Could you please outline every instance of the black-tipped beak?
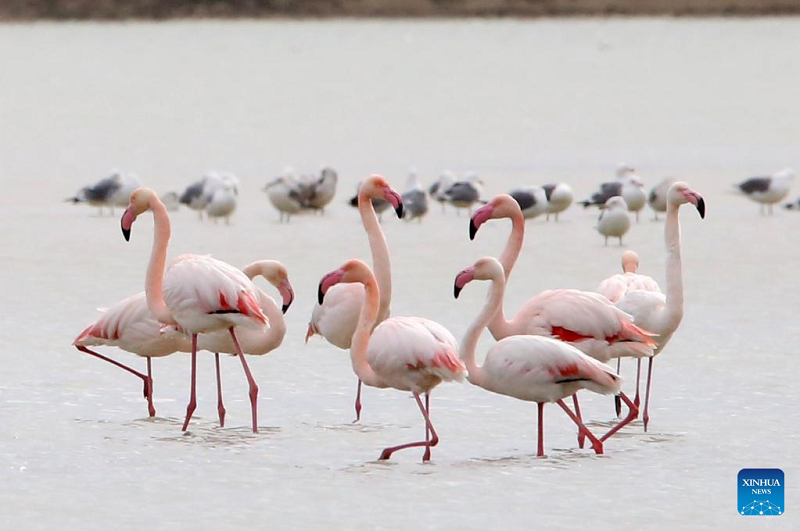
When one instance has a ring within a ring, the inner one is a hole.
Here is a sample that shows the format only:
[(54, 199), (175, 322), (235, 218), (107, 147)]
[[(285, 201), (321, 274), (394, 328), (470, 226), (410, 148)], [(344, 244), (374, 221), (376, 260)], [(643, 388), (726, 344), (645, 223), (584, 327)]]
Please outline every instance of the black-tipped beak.
[(282, 307), (282, 313), (285, 315), (290, 306), (290, 304), (284, 304)]
[(399, 219), (402, 219), (404, 214), (404, 206), (402, 202), (400, 202), (400, 203), (395, 209), (396, 214)]
[(454, 285), (454, 298), (458, 299), (461, 292), (463, 288), (459, 287), (456, 282)]
[(122, 233), (127, 243), (130, 239), (131, 230), (130, 229), (126, 229), (123, 227), (121, 227)]
[(705, 204), (704, 200), (701, 196), (698, 200), (696, 207), (700, 215), (701, 219), (704, 219), (705, 215)]
[(473, 219), (470, 219), (469, 230), (469, 237), (471, 241), (475, 239), (474, 238), (476, 234), (478, 229), (475, 224)]
[(324, 294), (322, 290), (322, 282), (320, 282), (318, 289), (318, 302), (321, 306), (323, 304), (324, 296)]

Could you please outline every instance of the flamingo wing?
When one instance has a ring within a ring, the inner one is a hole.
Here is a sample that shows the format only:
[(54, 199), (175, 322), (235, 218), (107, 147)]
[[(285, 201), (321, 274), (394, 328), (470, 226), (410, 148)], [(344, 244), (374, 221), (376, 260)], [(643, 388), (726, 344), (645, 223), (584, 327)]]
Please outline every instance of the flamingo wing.
[(410, 373), (422, 376), (433, 376), (445, 381), (463, 381), (466, 376), (466, 369), (458, 355), (457, 344), (452, 335), (442, 325), (426, 319), (411, 317), (393, 317), (384, 321), (373, 330), (367, 353), (368, 362), (376, 374), (386, 379), (401, 379)]
[(627, 292), (638, 290), (658, 293), (662, 293), (660, 287), (654, 279), (648, 276), (634, 273), (626, 273), (624, 274), (616, 274), (604, 280), (600, 285), (596, 291), (607, 298), (611, 303), (616, 303), (624, 297)]
[(164, 300), (172, 312), (176, 314), (186, 311), (196, 311), (197, 307), (207, 314), (241, 314), (262, 325), (268, 322), (259, 304), (258, 290), (250, 279), (239, 270), (228, 264), (208, 256), (196, 255), (181, 255), (174, 260), (165, 276), (163, 284)]

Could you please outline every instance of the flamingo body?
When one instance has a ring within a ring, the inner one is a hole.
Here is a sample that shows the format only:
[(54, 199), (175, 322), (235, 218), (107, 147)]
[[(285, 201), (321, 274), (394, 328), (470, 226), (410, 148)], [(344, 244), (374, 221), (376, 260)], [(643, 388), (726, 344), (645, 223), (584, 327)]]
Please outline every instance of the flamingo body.
[(307, 339), (312, 335), (320, 333), (328, 342), (341, 349), (348, 350), (350, 347), (352, 336), (357, 326), (359, 313), (364, 302), (364, 288), (358, 284), (340, 284), (331, 288), (327, 294), (322, 304), (317, 304), (312, 312)]

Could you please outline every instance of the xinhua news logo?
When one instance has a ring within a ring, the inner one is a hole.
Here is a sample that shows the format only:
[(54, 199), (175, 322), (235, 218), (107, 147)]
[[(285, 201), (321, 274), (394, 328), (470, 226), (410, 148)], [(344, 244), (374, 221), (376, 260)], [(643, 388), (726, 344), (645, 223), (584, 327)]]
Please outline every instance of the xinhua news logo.
[(784, 472), (779, 469), (742, 469), (738, 475), (738, 511), (740, 515), (753, 516), (761, 516), (782, 515), (785, 509), (784, 504)]

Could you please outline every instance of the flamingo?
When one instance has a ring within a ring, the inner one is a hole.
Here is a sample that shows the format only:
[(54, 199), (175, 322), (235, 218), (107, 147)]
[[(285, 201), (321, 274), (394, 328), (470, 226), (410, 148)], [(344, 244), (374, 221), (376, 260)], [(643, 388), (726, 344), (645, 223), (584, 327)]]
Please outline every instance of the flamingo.
[[(466, 375), (466, 368), (458, 356), (458, 345), (451, 333), (438, 323), (420, 317), (391, 317), (376, 325), (380, 312), (380, 291), (375, 276), (366, 264), (358, 260), (350, 260), (340, 268), (325, 275), (319, 283), (318, 294), (319, 303), (322, 304), (329, 290), (340, 283), (351, 284), (362, 284), (365, 298), (358, 319), (358, 325), (351, 342), (351, 360), (353, 368), (360, 381), (369, 386), (380, 388), (392, 388), (412, 393), (425, 420), (426, 436), (424, 441), (407, 443), (383, 449), (379, 459), (388, 460), (395, 451), (413, 447), (425, 447), (423, 462), (430, 461), (431, 448), (437, 445), (439, 439), (430, 419), (430, 392), (443, 381), (463, 381)], [(425, 405), (419, 396), (425, 394)]]
[[(245, 355), (265, 355), (279, 347), (285, 337), (286, 327), (283, 316), (288, 310), (294, 299), (294, 292), (288, 277), (288, 273), (284, 265), (275, 260), (261, 260), (250, 264), (241, 270), (251, 280), (258, 276), (262, 276), (279, 291), (282, 301), (281, 307), (263, 291), (257, 288), (259, 305), (269, 321), (269, 325), (261, 328), (241, 327), (238, 332), (239, 344)], [(215, 352), (216, 380), (217, 378), (218, 411), (220, 426), (223, 427), (226, 411), (223, 405), (219, 353), (238, 354), (238, 348), (232, 337), (227, 331), (221, 330), (211, 333), (199, 335), (197, 349)]]
[[(545, 291), (529, 299), (510, 321), (506, 319), (502, 305), (489, 322), (488, 327), (493, 337), (498, 340), (515, 335), (534, 335), (555, 338), (570, 344), (586, 354), (604, 363), (613, 358), (624, 357), (649, 357), (653, 355), (654, 342), (649, 332), (635, 325), (632, 317), (616, 307), (607, 299), (599, 294), (572, 289), (557, 289)], [(524, 219), (518, 203), (509, 195), (499, 195), (475, 212), (470, 220), (470, 240), (474, 238), (481, 225), (490, 219), (511, 218), (512, 230), (500, 260), (505, 272), (506, 283), (522, 248), (524, 237)], [(576, 413), (580, 419), (580, 410), (577, 396), (573, 396)]]
[[(682, 273), (679, 210), (681, 205), (689, 203), (696, 207), (702, 220), (705, 216), (705, 203), (703, 197), (689, 187), (687, 183), (680, 181), (672, 185), (667, 194), (667, 212), (664, 230), (667, 253), (666, 268), (666, 293), (661, 293), (660, 289), (640, 289), (637, 284), (629, 286), (616, 302), (617, 307), (633, 316), (636, 324), (653, 332), (655, 344), (654, 356), (660, 354), (682, 321), (684, 299)], [(648, 371), (643, 416), (645, 432), (649, 422), (649, 401), (654, 357), (648, 360)], [(648, 278), (647, 286), (659, 288), (652, 278)], [(613, 282), (608, 279), (601, 284), (601, 288), (610, 286)]]
[(191, 394), (182, 430), (186, 431), (196, 406), (196, 366), (198, 334), (204, 334), (227, 328), (235, 346), (249, 384), (253, 431), (257, 433), (257, 400), (258, 390), (234, 330), (235, 326), (259, 327), (269, 323), (258, 303), (258, 292), (251, 280), (239, 270), (226, 263), (207, 256), (185, 254), (178, 257), (166, 269), (166, 257), (171, 231), (167, 210), (154, 191), (148, 188), (140, 188), (131, 193), (130, 202), (120, 221), (124, 239), (129, 240), (132, 227), (138, 216), (149, 210), (154, 215), (154, 243), (147, 271), (145, 290), (148, 307), (158, 321), (167, 325), (178, 325), (191, 335)]
[[(375, 174), (371, 176), (360, 185), (357, 197), (358, 207), (363, 225), (368, 237), (375, 273), (380, 291), (380, 301), (377, 322), (379, 323), (389, 317), (391, 297), (391, 269), (389, 253), (385, 238), (379, 224), (372, 200), (377, 199), (384, 200), (394, 208), (399, 219), (403, 217), (403, 203), (400, 195), (390, 187), (384, 176)], [(306, 341), (315, 334), (320, 334), (330, 343), (343, 350), (350, 350), (351, 340), (356, 329), (361, 308), (364, 303), (364, 288), (356, 283), (339, 286), (331, 291), (325, 299), (324, 305), (321, 299), (313, 310), (306, 334)], [(361, 403), (361, 381), (359, 381), (355, 400), (356, 422), (360, 421)]]
[[(151, 359), (155, 357), (163, 357), (181, 350), (185, 339), (184, 333), (175, 327), (164, 327), (153, 315), (148, 308), (144, 291), (117, 303), (105, 311), (99, 319), (84, 329), (74, 340), (73, 345), (80, 351), (108, 362), (142, 379), (144, 385), (143, 394), (148, 404), (149, 417), (153, 417), (157, 414), (152, 399), (153, 387)], [(146, 375), (128, 366), (89, 349), (90, 346), (113, 346), (145, 358), (147, 362), (147, 371)]]
[[(487, 257), (479, 260), (472, 266), (460, 272), (455, 278), (454, 295), (457, 299), (462, 289), (472, 280), (490, 280), (491, 284), (486, 304), (474, 322), (470, 325), (461, 344), (460, 355), (466, 366), (470, 383), (489, 391), (523, 400), (536, 402), (538, 406), (538, 457), (544, 456), (543, 429), (543, 409), (545, 403), (557, 403), (577, 425), (580, 433), (589, 438), (596, 453), (602, 454), (604, 441), (638, 416), (638, 408), (620, 391), (622, 380), (610, 367), (586, 355), (576, 348), (564, 342), (541, 336), (521, 335), (506, 337), (494, 345), (489, 351), (482, 366), (477, 366), (475, 358), (476, 348), (480, 335), (502, 304), (505, 286), (505, 278), (502, 265), (495, 258)], [(562, 400), (585, 388), (601, 394), (619, 394), (626, 402), (630, 410), (629, 415), (598, 440)]]

